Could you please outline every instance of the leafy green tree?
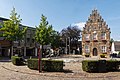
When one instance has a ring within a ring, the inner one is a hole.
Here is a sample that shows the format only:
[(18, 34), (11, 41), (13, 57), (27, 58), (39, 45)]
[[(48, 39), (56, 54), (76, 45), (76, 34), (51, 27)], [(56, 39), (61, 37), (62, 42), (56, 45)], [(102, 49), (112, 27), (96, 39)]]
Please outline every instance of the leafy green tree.
[[(70, 44), (71, 44), (71, 48), (72, 46), (76, 46), (77, 49), (78, 40), (81, 38), (81, 30), (77, 27), (79, 26), (70, 26), (72, 25), (68, 26), (67, 28), (61, 30), (63, 31), (60, 32), (63, 43), (66, 43), (66, 41), (67, 39), (67, 43)], [(70, 42), (69, 43), (69, 41), (70, 41)]]
[(113, 44), (114, 40), (112, 37), (110, 40), (110, 49), (111, 51), (112, 42)]
[(59, 37), (59, 33), (57, 31), (53, 30), (52, 25), (49, 25), (48, 21), (47, 20), (47, 16), (46, 18), (43, 14), (41, 17), (41, 21), (38, 27), (36, 27), (36, 33), (35, 38), (37, 42), (43, 46), (43, 45), (47, 45), (51, 43), (52, 46), (54, 47), (58, 47)]
[(47, 19), (43, 14), (41, 17), (41, 21), (38, 27), (36, 27), (36, 31), (35, 38), (38, 43), (42, 45), (48, 45), (50, 43), (51, 39), (51, 35), (53, 31), (52, 28), (52, 26), (48, 24), (48, 21), (46, 21)]
[(60, 47), (60, 33), (56, 31), (53, 31), (51, 43), (51, 45), (53, 48), (57, 48)]
[(10, 16), (10, 20), (4, 21), (3, 22), (2, 24), (1, 22), (2, 29), (1, 27), (0, 31), (4, 31), (3, 32), (2, 36), (7, 40), (11, 41), (12, 42), (11, 51), (11, 55), (13, 55), (13, 41), (19, 41), (23, 39), (24, 37), (24, 35), (27, 29), (27, 27), (22, 27), (22, 25), (20, 25), (22, 19), (20, 19), (20, 15), (17, 15), (16, 10), (15, 12), (15, 8), (13, 8), (13, 10), (11, 12)]
[(113, 41), (114, 42), (113, 38), (111, 38), (110, 41), (111, 45)]
[(62, 28), (61, 35), (64, 40), (69, 37), (71, 41), (78, 41), (81, 37), (81, 33), (80, 35), (81, 31), (77, 26), (70, 26), (72, 25), (68, 26), (67, 28), (63, 29)]
[(42, 71), (42, 67), (41, 69), (42, 66), (41, 67), (42, 64), (41, 60), (42, 56), (43, 49), (43, 45), (47, 45), (51, 43), (52, 39), (52, 33), (54, 32), (52, 28), (52, 25), (49, 25), (47, 20), (47, 16), (46, 18), (43, 14), (41, 17), (41, 21), (38, 27), (36, 27), (35, 39), (41, 46), (42, 44), (41, 55), (39, 52), (39, 67), (38, 65), (39, 69), (39, 73), (40, 72)]

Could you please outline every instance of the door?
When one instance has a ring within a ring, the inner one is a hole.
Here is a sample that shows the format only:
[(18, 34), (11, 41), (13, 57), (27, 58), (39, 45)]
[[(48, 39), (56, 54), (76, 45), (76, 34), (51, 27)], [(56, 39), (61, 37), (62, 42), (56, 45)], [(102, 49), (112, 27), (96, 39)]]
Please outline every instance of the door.
[(98, 55), (97, 52), (97, 48), (93, 48), (93, 56), (97, 56)]

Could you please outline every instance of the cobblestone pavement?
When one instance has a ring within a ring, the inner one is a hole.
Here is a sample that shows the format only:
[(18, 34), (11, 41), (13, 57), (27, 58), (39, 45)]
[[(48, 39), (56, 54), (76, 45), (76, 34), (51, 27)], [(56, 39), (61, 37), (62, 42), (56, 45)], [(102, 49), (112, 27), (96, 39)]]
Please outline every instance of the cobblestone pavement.
[(100, 73), (89, 73), (82, 71), (81, 65), (82, 67), (81, 61), (84, 59), (81, 57), (74, 58), (72, 57), (73, 58), (65, 57), (67, 58), (62, 58), (60, 59), (66, 60), (64, 68), (65, 71), (63, 72), (44, 72), (40, 73), (36, 70), (32, 70), (30, 69), (26, 66), (16, 66), (14, 65), (10, 62), (0, 62), (0, 80), (96, 80), (94, 79), (101, 80), (120, 80), (120, 72), (116, 72)]

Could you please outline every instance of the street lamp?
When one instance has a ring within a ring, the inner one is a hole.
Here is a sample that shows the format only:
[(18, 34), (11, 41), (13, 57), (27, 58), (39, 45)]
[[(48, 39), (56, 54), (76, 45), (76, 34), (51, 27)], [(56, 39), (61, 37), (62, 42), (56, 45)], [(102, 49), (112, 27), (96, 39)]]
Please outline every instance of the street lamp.
[(67, 56), (67, 37), (66, 39), (66, 47), (65, 52)]
[(69, 55), (70, 53), (70, 37), (68, 37), (69, 41)]

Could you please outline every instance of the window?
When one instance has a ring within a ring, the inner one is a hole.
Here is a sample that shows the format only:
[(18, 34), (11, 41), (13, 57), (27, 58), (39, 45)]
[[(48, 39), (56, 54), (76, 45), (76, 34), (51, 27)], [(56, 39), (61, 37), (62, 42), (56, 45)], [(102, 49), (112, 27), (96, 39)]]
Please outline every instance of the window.
[(87, 44), (85, 47), (85, 53), (89, 53), (90, 52), (89, 47)]
[(94, 21), (90, 20), (90, 24), (91, 23)]
[(99, 21), (98, 25), (99, 29), (102, 27), (101, 23)]
[(106, 39), (106, 34), (107, 33), (103, 32), (101, 34), (101, 39)]
[(101, 21), (99, 20), (98, 18), (97, 22)]
[(32, 43), (34, 43), (34, 39), (32, 39)]
[(27, 42), (31, 41), (30, 40), (30, 38), (27, 38)]
[(102, 47), (102, 53), (105, 53), (106, 51), (106, 46), (102, 46), (101, 49)]
[(85, 36), (85, 40), (90, 40), (89, 36), (91, 35), (87, 34)]
[(93, 40), (97, 40), (97, 33), (93, 33)]

